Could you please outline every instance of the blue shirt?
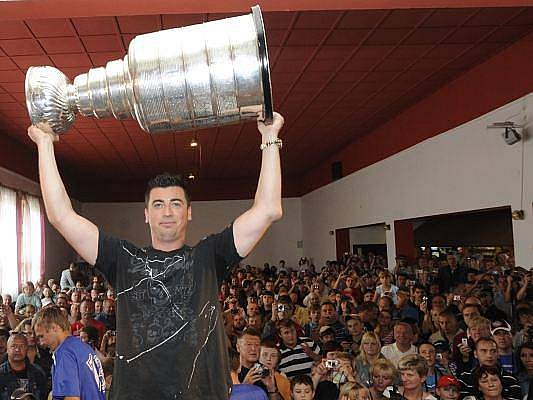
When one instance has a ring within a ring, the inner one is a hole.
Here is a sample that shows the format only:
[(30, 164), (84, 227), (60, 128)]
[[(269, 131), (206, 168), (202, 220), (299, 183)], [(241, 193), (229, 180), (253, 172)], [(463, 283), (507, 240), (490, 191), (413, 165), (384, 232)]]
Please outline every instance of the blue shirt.
[(74, 397), (80, 397), (81, 400), (105, 400), (105, 383), (103, 371), (100, 361), (91, 347), (84, 343), (78, 338), (69, 335), (55, 351), (53, 355), (52, 376), (52, 390), (53, 400), (62, 399), (69, 396)]

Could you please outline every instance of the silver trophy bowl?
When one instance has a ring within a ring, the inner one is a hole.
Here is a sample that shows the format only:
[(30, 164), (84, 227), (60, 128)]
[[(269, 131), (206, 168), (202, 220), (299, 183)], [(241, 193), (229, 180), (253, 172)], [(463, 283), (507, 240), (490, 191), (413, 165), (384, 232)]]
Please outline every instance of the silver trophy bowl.
[(122, 59), (108, 62), (105, 67), (93, 68), (86, 73), (77, 76), (72, 85), (64, 74), (55, 68), (46, 66), (28, 68), (25, 85), (27, 109), (33, 124), (45, 123), (57, 134), (65, 133), (74, 122), (77, 113), (87, 117), (126, 119), (135, 119), (144, 131), (151, 133), (189, 130), (235, 123), (259, 118), (268, 123), (272, 122), (273, 112), (268, 54), (264, 27), (260, 6), (253, 6), (251, 14), (179, 28), (166, 30), (137, 36), (130, 43), (127, 55)]

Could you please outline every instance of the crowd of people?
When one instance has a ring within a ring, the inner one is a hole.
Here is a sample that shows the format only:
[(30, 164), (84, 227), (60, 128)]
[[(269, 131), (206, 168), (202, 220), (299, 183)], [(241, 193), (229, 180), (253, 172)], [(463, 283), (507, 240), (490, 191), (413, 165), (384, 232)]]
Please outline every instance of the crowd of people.
[(281, 261), (275, 267), (267, 264), (260, 268), (248, 265), (234, 267), (231, 275), (220, 287), (219, 299), (223, 307), (226, 331), (229, 339), (233, 387), (253, 385), (263, 392), (261, 398), (290, 400), (333, 399), (396, 399), (489, 400), (533, 398), (530, 394), (530, 382), (533, 375), (533, 290), (531, 271), (515, 266), (512, 253), (502, 252), (493, 257), (470, 256), (464, 248), (440, 258), (427, 252), (410, 262), (403, 256), (397, 257), (395, 266), (387, 268), (385, 258), (371, 254), (364, 258), (348, 254), (341, 260), (329, 262), (318, 268), (305, 258), (292, 267)]
[[(512, 255), (504, 252), (493, 258), (477, 259), (459, 252), (440, 258), (424, 253), (411, 263), (400, 255), (394, 268), (387, 268), (385, 258), (371, 254), (365, 257), (349, 255), (318, 268), (305, 258), (292, 267), (281, 261), (275, 266), (235, 265), (220, 287), (219, 296), (230, 356), (232, 391), (236, 398), (241, 391), (244, 399), (261, 398), (289, 400), (419, 399), (522, 400), (528, 396), (533, 375), (533, 296), (532, 273), (514, 265)], [(51, 389), (52, 355), (35, 334), (32, 318), (42, 308), (57, 307), (68, 320), (71, 335), (88, 344), (101, 361), (107, 385), (111, 383), (115, 353), (115, 301), (113, 291), (96, 271), (87, 276), (73, 263), (61, 273), (60, 279), (25, 283), (22, 293), (14, 299), (4, 294), (0, 314), (0, 400), (16, 398), (17, 393), (31, 393), (37, 399), (46, 399)]]

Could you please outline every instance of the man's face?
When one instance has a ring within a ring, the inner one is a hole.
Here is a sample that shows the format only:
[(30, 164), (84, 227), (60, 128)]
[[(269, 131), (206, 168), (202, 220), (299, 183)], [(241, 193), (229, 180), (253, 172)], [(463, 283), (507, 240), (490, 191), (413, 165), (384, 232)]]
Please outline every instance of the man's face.
[(497, 344), (498, 349), (505, 350), (513, 349), (512, 348), (512, 334), (509, 332), (499, 329), (501, 330), (497, 330), (494, 334), (493, 337)]
[(447, 259), (448, 265), (453, 268), (455, 268), (457, 265), (457, 261), (454, 255), (448, 255), (446, 259)]
[(273, 291), (274, 285), (275, 284), (271, 281), (267, 281), (265, 285), (265, 289), (268, 291)]
[(399, 344), (404, 346), (411, 345), (412, 343), (413, 337), (412, 330), (411, 328), (404, 325), (396, 325), (394, 328), (394, 333), (395, 341)]
[(481, 315), (476, 307), (465, 307), (462, 312), (464, 321), (467, 326), (470, 326), (470, 323), (472, 319), (473, 318)]
[(363, 301), (365, 302), (369, 302), (373, 300), (374, 294), (373, 292), (366, 292), (363, 297)]
[(48, 348), (53, 352), (58, 347), (60, 343), (59, 334), (61, 330), (58, 325), (52, 323), (47, 331), (44, 326), (40, 325), (36, 325), (34, 328), (36, 338), (38, 343), (43, 347)]
[(321, 315), (320, 310), (314, 310), (310, 312), (310, 318), (313, 323), (318, 323), (320, 319)]
[(436, 391), (439, 396), (440, 400), (458, 400), (460, 396), (460, 390), (458, 387), (451, 385), (440, 388), (437, 388)]
[(260, 338), (258, 337), (247, 335), (242, 336), (237, 342), (237, 350), (240, 354), (241, 362), (250, 363), (255, 363), (259, 360), (260, 352)]
[(485, 366), (495, 366), (497, 362), (498, 358), (497, 348), (495, 343), (488, 341), (484, 341), (477, 344), (477, 348), (474, 352), (475, 357), (478, 359), (480, 365)]
[(267, 310), (271, 307), (274, 300), (273, 296), (269, 295), (263, 295), (262, 298), (262, 302), (265, 309)]
[(285, 346), (292, 348), (292, 347), (296, 346), (297, 340), (297, 336), (296, 329), (293, 327), (285, 328), (287, 327), (282, 327), (280, 330), (280, 336)]
[(422, 344), (419, 348), (419, 354), (426, 360), (429, 367), (433, 367), (435, 365), (436, 359), (436, 352), (434, 347), (430, 344)]
[(238, 330), (242, 330), (246, 326), (246, 322), (242, 315), (240, 313), (236, 313), (238, 314), (233, 315), (233, 325), (234, 329)]
[(312, 400), (314, 397), (314, 391), (312, 387), (305, 384), (297, 383), (294, 387), (292, 391), (292, 396), (294, 400)]
[(457, 322), (453, 317), (449, 316), (439, 316), (438, 319), (439, 328), (446, 334), (454, 334), (457, 330)]
[(17, 335), (10, 337), (7, 343), (7, 348), (8, 360), (11, 362), (19, 362), (23, 361), (26, 357), (27, 353), (27, 341), (22, 337)]
[(187, 224), (192, 218), (191, 209), (187, 202), (184, 190), (181, 187), (173, 186), (164, 188), (157, 187), (151, 190), (148, 203), (145, 209), (145, 222), (149, 224), (152, 238), (152, 242), (159, 245), (172, 244), (178, 240), (185, 238)]
[(264, 365), (270, 370), (274, 370), (277, 365), (279, 361), (279, 351), (276, 349), (268, 347), (261, 347), (260, 354), (259, 362)]
[(103, 303), (103, 312), (108, 315), (113, 315), (115, 310), (114, 304), (112, 301), (106, 300)]
[(66, 308), (67, 308), (68, 305), (67, 300), (65, 296), (59, 296), (56, 301), (56, 305), (61, 308), (61, 307)]
[(410, 369), (400, 371), (401, 378), (404, 388), (410, 390), (414, 390), (420, 387), (424, 381), (426, 377), (422, 377), (418, 374), (416, 370)]
[(261, 316), (259, 315), (253, 315), (255, 316), (250, 316), (248, 319), (248, 323), (247, 325), (248, 327), (256, 329), (261, 330)]
[(321, 314), (327, 324), (335, 322), (337, 320), (337, 316), (334, 307), (330, 304), (326, 304), (321, 307)]
[(80, 306), (80, 310), (81, 318), (83, 319), (87, 319), (92, 318), (92, 317), (94, 313), (94, 305), (95, 304), (90, 301), (83, 301)]
[(258, 314), (259, 312), (259, 307), (257, 303), (248, 303), (247, 306), (247, 315), (250, 316), (254, 316)]
[(398, 275), (397, 279), (398, 285), (402, 287), (406, 285), (407, 281), (407, 277), (403, 275)]
[(351, 319), (346, 322), (346, 328), (349, 334), (353, 336), (358, 336), (362, 334), (363, 332), (363, 324), (360, 320), (356, 319)]

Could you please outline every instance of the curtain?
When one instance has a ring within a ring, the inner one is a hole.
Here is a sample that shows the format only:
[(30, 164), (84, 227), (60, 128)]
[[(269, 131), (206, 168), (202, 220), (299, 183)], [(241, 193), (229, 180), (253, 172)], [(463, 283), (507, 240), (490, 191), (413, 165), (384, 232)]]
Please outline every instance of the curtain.
[(30, 195), (24, 194), (21, 200), (22, 227), (21, 232), (20, 270), (20, 280), (22, 285), (25, 281), (37, 282), (41, 276), (42, 258), (42, 219), (40, 202), (38, 198)]
[(0, 293), (5, 294), (11, 294), (14, 300), (18, 294), (18, 279), (17, 256), (17, 196), (15, 191), (0, 186)]

